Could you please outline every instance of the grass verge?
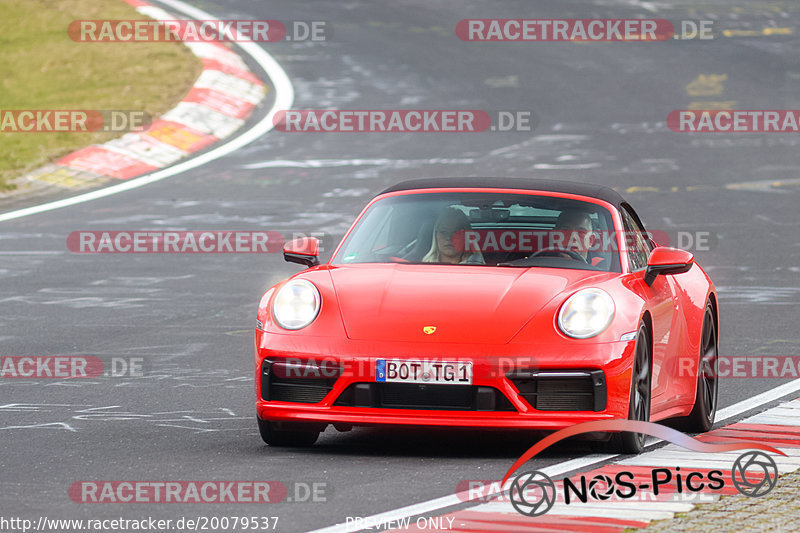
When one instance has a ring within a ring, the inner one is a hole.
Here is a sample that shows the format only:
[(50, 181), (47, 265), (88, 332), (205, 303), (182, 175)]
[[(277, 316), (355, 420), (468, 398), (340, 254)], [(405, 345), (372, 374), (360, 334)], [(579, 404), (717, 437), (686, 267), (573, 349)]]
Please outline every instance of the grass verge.
[[(46, 110), (64, 109), (103, 110), (142, 110), (156, 117), (173, 107), (187, 92), (200, 73), (203, 64), (184, 45), (175, 42), (153, 43), (85, 43), (72, 41), (66, 32), (71, 21), (85, 19), (146, 19), (121, 0), (0, 0), (0, 110), (19, 109)], [(104, 142), (122, 134), (105, 132), (45, 133), (0, 132), (0, 194), (9, 188), (8, 180), (87, 145)]]

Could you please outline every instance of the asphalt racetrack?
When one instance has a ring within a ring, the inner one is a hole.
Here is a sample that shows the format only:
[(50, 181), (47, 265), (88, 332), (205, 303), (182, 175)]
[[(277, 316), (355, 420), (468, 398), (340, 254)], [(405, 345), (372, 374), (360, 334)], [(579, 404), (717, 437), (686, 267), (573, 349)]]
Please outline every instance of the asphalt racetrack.
[[(280, 254), (75, 254), (66, 249), (66, 235), (77, 230), (274, 230), (284, 234), (324, 232), (324, 259), (372, 195), (403, 178), (446, 176), (509, 176), (580, 180), (614, 187), (628, 198), (650, 228), (676, 235), (709, 235), (709, 246), (688, 246), (720, 289), (720, 353), (730, 356), (799, 355), (800, 245), (798, 234), (799, 136), (795, 133), (678, 133), (664, 124), (671, 110), (692, 108), (783, 109), (800, 108), (800, 59), (797, 34), (763, 29), (800, 27), (800, 6), (792, 2), (715, 1), (711, 2), (559, 1), (514, 2), (442, 1), (366, 2), (207, 0), (190, 3), (222, 19), (324, 20), (332, 31), (325, 42), (281, 42), (262, 45), (285, 69), (295, 90), (295, 109), (462, 109), (532, 111), (537, 119), (534, 131), (463, 133), (307, 133), (272, 131), (232, 154), (157, 183), (101, 199), (0, 223), (0, 355), (84, 355), (143, 359), (145, 377), (74, 380), (0, 380), (0, 507), (4, 516), (65, 518), (279, 516), (278, 531), (308, 531), (451, 494), (462, 479), (499, 479), (536, 437), (514, 432), (360, 429), (341, 434), (330, 427), (312, 449), (271, 448), (263, 444), (255, 424), (252, 353), (256, 306), (264, 290), (301, 267), (284, 262)], [(486, 18), (653, 18), (715, 21), (715, 39), (638, 43), (485, 43), (461, 41), (454, 32), (459, 19)], [(69, 487), (78, 480), (169, 480), (271, 480), (323, 487), (324, 497), (259, 506), (190, 504), (82, 505), (70, 500)], [(722, 379), (720, 407), (738, 403), (791, 380), (769, 378)], [(592, 453), (589, 444), (578, 442), (550, 450), (530, 463), (536, 469)], [(268, 101), (250, 122), (269, 111)]]

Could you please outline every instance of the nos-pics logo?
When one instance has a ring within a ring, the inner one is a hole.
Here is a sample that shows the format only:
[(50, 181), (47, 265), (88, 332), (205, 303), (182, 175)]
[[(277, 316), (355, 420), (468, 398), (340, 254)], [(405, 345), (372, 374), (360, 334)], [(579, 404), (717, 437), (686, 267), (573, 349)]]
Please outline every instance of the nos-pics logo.
[(740, 455), (733, 463), (728, 477), (723, 470), (696, 470), (676, 468), (652, 468), (647, 476), (623, 470), (611, 475), (599, 474), (592, 477), (582, 476), (575, 479), (565, 478), (556, 483), (542, 471), (526, 471), (514, 478), (509, 487), (509, 498), (514, 508), (523, 515), (533, 517), (540, 516), (550, 511), (557, 501), (563, 501), (566, 505), (614, 499), (629, 500), (646, 491), (653, 495), (698, 493), (702, 491), (718, 491), (724, 488), (728, 480), (740, 493), (750, 497), (759, 497), (768, 494), (775, 486), (778, 476), (778, 468), (774, 460), (762, 450), (781, 455), (786, 454), (770, 446), (753, 442), (718, 444), (704, 443), (675, 430), (655, 423), (624, 420), (589, 422), (576, 425), (557, 432), (543, 439), (524, 454), (509, 470), (501, 483), (502, 487), (516, 469), (545, 448), (567, 437), (586, 432), (597, 431), (630, 431), (651, 435), (693, 451), (708, 453), (719, 453), (740, 450), (750, 450)]

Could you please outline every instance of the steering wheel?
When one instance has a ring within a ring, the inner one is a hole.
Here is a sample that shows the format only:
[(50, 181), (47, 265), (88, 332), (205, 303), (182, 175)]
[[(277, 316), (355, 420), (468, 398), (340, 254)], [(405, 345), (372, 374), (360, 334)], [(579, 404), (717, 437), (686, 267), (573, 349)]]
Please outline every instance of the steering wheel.
[(539, 256), (557, 256), (562, 254), (566, 254), (571, 258), (582, 262), (587, 263), (586, 259), (578, 253), (571, 250), (551, 248), (547, 248), (549, 249), (540, 250), (530, 255), (529, 258), (533, 258)]
[(414, 239), (396, 252), (396, 257), (400, 258), (404, 258), (412, 249), (417, 242), (418, 239)]

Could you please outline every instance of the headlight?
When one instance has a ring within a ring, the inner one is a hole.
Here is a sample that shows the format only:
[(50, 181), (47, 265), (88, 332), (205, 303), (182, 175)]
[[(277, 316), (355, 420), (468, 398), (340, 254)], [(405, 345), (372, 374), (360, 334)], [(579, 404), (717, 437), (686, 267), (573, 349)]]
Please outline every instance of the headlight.
[(613, 300), (609, 294), (598, 288), (580, 290), (565, 301), (558, 314), (558, 325), (562, 332), (571, 337), (581, 339), (592, 337), (600, 333), (608, 327), (614, 315), (615, 309)]
[(275, 297), (272, 308), (272, 314), (277, 324), (284, 329), (294, 330), (303, 328), (311, 324), (319, 313), (321, 298), (319, 291), (311, 282), (301, 279), (295, 279), (285, 284), (278, 292)]

